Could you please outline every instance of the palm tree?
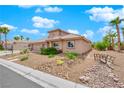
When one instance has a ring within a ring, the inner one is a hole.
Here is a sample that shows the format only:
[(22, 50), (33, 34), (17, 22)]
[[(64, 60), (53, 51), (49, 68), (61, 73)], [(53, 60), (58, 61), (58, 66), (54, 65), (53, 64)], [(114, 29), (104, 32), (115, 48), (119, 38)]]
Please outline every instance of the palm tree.
[(20, 38), (22, 40), (25, 38), (21, 35)]
[(112, 49), (113, 51), (114, 47), (114, 38), (118, 36), (117, 35), (116, 32), (110, 30), (108, 33), (107, 31), (107, 33), (103, 38), (103, 40), (107, 46), (108, 49)]
[(1, 42), (1, 34), (3, 33), (3, 29), (4, 28), (0, 27), (0, 44)]
[(114, 48), (114, 38), (117, 37), (117, 33), (112, 33), (110, 34), (112, 45), (113, 50)]
[(19, 40), (21, 38), (19, 36), (15, 36), (14, 39), (15, 40)]
[(7, 35), (10, 30), (8, 27), (2, 27), (3, 29), (3, 33), (5, 36), (5, 49), (7, 49)]
[(122, 29), (123, 41), (124, 43), (124, 27), (122, 28), (120, 29)]
[(118, 17), (110, 21), (110, 23), (111, 25), (116, 27), (117, 34), (118, 40), (118, 50), (120, 50), (121, 46), (120, 34), (119, 25), (121, 22), (120, 18)]
[(25, 39), (28, 41), (31, 39), (28, 37)]

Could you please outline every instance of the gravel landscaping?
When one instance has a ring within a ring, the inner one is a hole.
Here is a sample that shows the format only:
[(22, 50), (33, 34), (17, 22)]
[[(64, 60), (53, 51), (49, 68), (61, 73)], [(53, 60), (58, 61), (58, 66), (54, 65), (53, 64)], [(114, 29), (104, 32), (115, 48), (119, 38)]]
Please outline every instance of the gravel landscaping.
[(122, 83), (119, 79), (118, 75), (114, 74), (111, 68), (110, 68), (104, 64), (99, 63), (96, 65), (92, 66), (92, 67), (87, 69), (85, 75), (84, 75), (81, 77), (80, 78), (81, 82), (86, 84), (86, 85), (90, 87), (101, 88), (124, 88), (124, 83)]
[[(63, 54), (56, 55), (55, 57), (49, 58), (48, 56), (36, 54), (34, 53), (30, 53), (28, 54), (29, 58), (27, 60), (23, 61), (18, 60), (14, 61), (13, 62), (27, 66), (40, 71), (44, 71), (45, 72), (56, 76), (62, 78), (76, 82), (82, 84), (84, 84), (90, 87), (101, 88), (108, 88), (112, 87), (123, 88), (124, 86), (124, 77), (123, 73), (124, 69), (123, 66), (124, 66), (123, 62), (124, 58), (123, 59), (124, 53), (120, 53), (113, 51), (107, 51), (101, 52), (94, 50), (88, 54), (88, 55), (84, 57), (80, 56), (74, 60), (67, 59)], [(112, 66), (113, 66), (113, 69), (109, 67), (105, 64), (104, 63), (96, 62), (94, 61), (93, 56), (94, 53), (99, 53), (108, 54), (112, 56), (116, 57), (116, 58)], [(12, 58), (20, 59), (20, 56), (22, 56), (22, 54), (14, 54), (13, 56), (11, 55), (3, 56), (2, 58), (9, 60)], [(56, 62), (58, 59), (63, 61), (65, 63), (60, 64), (56, 64), (58, 63)]]

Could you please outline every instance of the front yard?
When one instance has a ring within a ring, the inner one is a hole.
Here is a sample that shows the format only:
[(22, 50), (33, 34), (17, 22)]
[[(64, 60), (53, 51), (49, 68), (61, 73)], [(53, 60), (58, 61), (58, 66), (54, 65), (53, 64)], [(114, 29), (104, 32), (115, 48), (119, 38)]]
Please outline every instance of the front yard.
[[(34, 69), (35, 69), (49, 73), (59, 77), (73, 81), (80, 83), (81, 83), (79, 79), (79, 77), (84, 73), (84, 69), (85, 71), (87, 67), (88, 68), (95, 64), (95, 61), (90, 61), (90, 60), (85, 61), (81, 56), (75, 59), (76, 60), (71, 60), (66, 57), (62, 54), (59, 54), (54, 57), (50, 58), (46, 55), (41, 55), (34, 53), (29, 53), (28, 56), (29, 56), (27, 60), (21, 61), (20, 60), (21, 56), (23, 56), (26, 54), (16, 54), (4, 56), (1, 57), (8, 60), (9, 60), (16, 63), (30, 67)], [(57, 60), (62, 60), (64, 63), (61, 64), (57, 63)]]
[[(123, 69), (124, 65), (123, 63), (124, 57), (124, 53), (120, 53), (113, 51), (105, 51), (99, 52), (101, 51), (92, 50), (89, 54), (84, 57), (83, 56), (79, 56), (75, 59), (73, 60), (69, 59), (63, 54), (59, 54), (55, 56), (50, 58), (50, 57), (46, 55), (42, 55), (34, 53), (22, 54), (16, 54), (4, 56), (0, 57), (16, 63), (27, 66), (40, 71), (44, 71), (45, 72), (56, 76), (62, 78), (76, 82), (81, 84), (85, 84), (90, 87), (124, 87), (124, 67)], [(107, 64), (103, 64), (99, 62), (94, 61), (93, 54), (95, 53), (99, 53), (108, 54), (113, 56), (117, 58), (115, 60), (113, 66), (114, 69), (109, 68), (109, 67), (105, 65)], [(27, 59), (22, 61), (20, 60), (23, 56), (27, 56), (28, 54), (28, 58)]]

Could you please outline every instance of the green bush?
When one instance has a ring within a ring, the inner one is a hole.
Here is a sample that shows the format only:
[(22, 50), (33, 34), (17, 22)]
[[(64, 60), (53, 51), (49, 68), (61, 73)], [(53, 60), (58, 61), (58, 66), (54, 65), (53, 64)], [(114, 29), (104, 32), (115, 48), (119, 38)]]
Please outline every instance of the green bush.
[(20, 59), (20, 61), (24, 61), (28, 59), (28, 56), (22, 56)]
[(50, 48), (41, 48), (40, 53), (40, 54), (47, 55), (54, 55), (58, 53), (57, 49), (52, 47)]
[(95, 44), (95, 48), (102, 51), (103, 49), (104, 51), (107, 47), (107, 46), (105, 42), (96, 42)]
[(56, 64), (59, 65), (63, 65), (64, 63), (64, 61), (60, 60), (56, 60)]
[(77, 53), (73, 52), (66, 52), (65, 54), (67, 58), (71, 59), (75, 59), (78, 55)]
[(56, 55), (51, 54), (47, 56), (49, 57), (47, 58), (52, 58)]
[(28, 49), (24, 49), (19, 53), (24, 54), (25, 54), (29, 52)]
[(0, 44), (0, 50), (4, 50), (3, 46)]

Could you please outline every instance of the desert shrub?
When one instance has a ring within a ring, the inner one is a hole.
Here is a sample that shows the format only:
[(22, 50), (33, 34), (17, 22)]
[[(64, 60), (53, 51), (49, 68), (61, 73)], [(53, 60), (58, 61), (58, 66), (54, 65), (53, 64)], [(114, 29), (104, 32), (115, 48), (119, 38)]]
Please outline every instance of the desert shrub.
[(78, 54), (74, 52), (66, 52), (65, 54), (67, 58), (72, 59), (73, 59), (77, 58)]
[(26, 54), (24, 57), (23, 55), (20, 59), (20, 61), (24, 61), (28, 59), (28, 56)]
[(0, 50), (4, 50), (4, 48), (0, 43)]
[(24, 49), (19, 53), (21, 54), (25, 54), (29, 52), (29, 50), (28, 49)]
[(50, 54), (49, 56), (48, 54), (48, 58), (52, 58), (56, 56), (54, 54)]
[(95, 47), (97, 50), (101, 50), (101, 51), (106, 49), (107, 48), (107, 44), (106, 46), (105, 42), (97, 42), (95, 43)]
[(47, 55), (54, 55), (58, 53), (57, 49), (52, 47), (50, 48), (41, 48), (40, 53), (40, 54)]
[(124, 43), (121, 43), (121, 49), (124, 50)]
[(40, 54), (46, 55), (47, 53), (46, 52), (46, 48), (41, 48), (40, 50)]
[(95, 42), (94, 42), (91, 44), (92, 48), (96, 47), (95, 46)]
[(56, 59), (56, 64), (59, 65), (65, 64), (63, 63), (65, 62), (59, 59), (57, 61)]

